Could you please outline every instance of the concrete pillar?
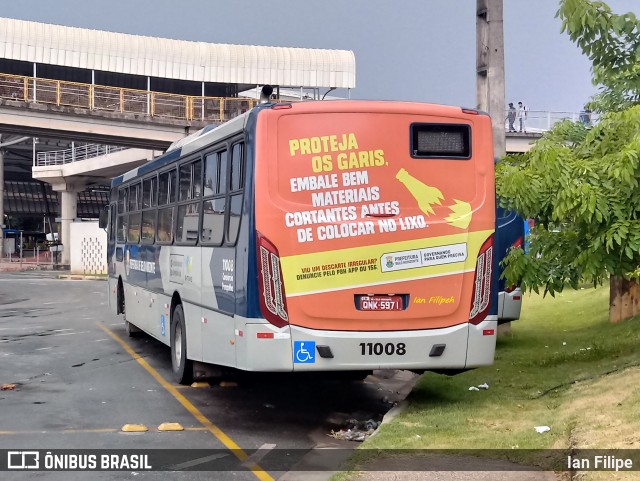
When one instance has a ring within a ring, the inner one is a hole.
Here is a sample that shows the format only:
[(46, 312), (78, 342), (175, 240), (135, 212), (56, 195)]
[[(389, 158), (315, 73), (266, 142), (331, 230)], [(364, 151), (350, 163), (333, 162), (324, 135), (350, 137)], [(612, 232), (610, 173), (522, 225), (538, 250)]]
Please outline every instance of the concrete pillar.
[(69, 191), (61, 191), (61, 241), (63, 245), (61, 260), (62, 265), (70, 265), (70, 249), (71, 251), (70, 224), (77, 218), (77, 191), (73, 190)]
[(70, 225), (77, 217), (77, 194), (85, 189), (85, 184), (69, 183), (64, 184), (52, 184), (53, 190), (60, 193), (60, 221), (61, 225), (60, 230), (60, 242), (63, 246), (60, 264), (64, 265), (70, 265), (70, 253), (73, 248), (73, 244), (70, 234)]

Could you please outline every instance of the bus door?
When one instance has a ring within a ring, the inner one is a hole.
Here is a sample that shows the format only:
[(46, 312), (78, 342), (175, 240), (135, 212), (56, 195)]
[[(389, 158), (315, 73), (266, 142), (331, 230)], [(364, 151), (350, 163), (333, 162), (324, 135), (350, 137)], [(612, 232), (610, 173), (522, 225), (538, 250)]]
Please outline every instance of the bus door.
[(230, 155), (228, 149), (224, 148), (205, 155), (203, 168), (204, 184), (202, 207), (201, 252), (202, 298), (203, 313), (202, 332), (202, 348), (204, 361), (222, 365), (236, 366), (234, 314), (236, 309), (236, 249), (233, 245), (236, 239), (230, 239), (229, 226), (233, 217), (229, 192), (230, 178)]

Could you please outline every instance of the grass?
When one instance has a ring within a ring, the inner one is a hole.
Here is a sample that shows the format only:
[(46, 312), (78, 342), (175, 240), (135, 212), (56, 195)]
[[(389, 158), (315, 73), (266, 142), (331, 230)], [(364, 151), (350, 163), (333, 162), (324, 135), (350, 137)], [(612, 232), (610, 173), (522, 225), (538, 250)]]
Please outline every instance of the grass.
[[(512, 331), (499, 337), (494, 365), (450, 377), (428, 373), (423, 375), (408, 398), (409, 407), (390, 423), (382, 426), (378, 434), (362, 445), (367, 449), (506, 449), (508, 459), (532, 465), (543, 464), (530, 449), (564, 448), (640, 448), (640, 318), (634, 318), (615, 325), (608, 322), (608, 286), (596, 289), (567, 290), (554, 298), (528, 294), (524, 298), (522, 318), (512, 324)], [(581, 479), (606, 479), (598, 476), (612, 473), (588, 472)], [(369, 462), (371, 455), (363, 452), (353, 459), (357, 462)], [(488, 383), (489, 390), (469, 391), (468, 387)], [(549, 432), (538, 434), (533, 427), (543, 425), (551, 427)], [(335, 479), (348, 479), (350, 475), (344, 472)]]

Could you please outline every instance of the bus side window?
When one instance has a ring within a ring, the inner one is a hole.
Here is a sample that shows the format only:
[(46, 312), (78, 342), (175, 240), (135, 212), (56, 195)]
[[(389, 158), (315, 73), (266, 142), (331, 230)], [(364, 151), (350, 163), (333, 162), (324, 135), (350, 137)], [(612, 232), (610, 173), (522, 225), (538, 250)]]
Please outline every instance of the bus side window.
[(237, 143), (233, 145), (231, 153), (231, 168), (230, 191), (236, 191), (242, 189), (244, 186), (244, 169), (243, 148), (243, 143)]
[(225, 151), (220, 152), (219, 159), (219, 193), (225, 195), (228, 189), (227, 172), (227, 168), (228, 160), (227, 150), (223, 150)]
[(159, 174), (158, 200), (158, 205), (160, 206), (168, 204), (169, 194), (169, 188), (170, 184), (169, 179), (169, 172)]
[(172, 204), (176, 202), (177, 179), (177, 171), (174, 169), (169, 172), (169, 194), (168, 203)]
[(211, 153), (205, 156), (204, 175), (204, 198), (219, 193), (219, 182), (218, 159), (218, 153)]
[(174, 207), (168, 207), (166, 208), (158, 210), (157, 235), (157, 241), (164, 243), (171, 243), (173, 239), (172, 235), (173, 225), (173, 215)]
[(108, 227), (109, 225), (109, 240), (114, 241), (115, 241), (116, 225), (116, 205), (111, 205), (110, 207), (109, 222)]
[(192, 169), (193, 164), (189, 163), (190, 164), (184, 164), (179, 167), (179, 191), (178, 200), (181, 201), (190, 200), (191, 198)]
[(140, 198), (141, 184), (137, 182), (137, 184), (130, 186), (129, 193), (129, 206), (128, 210), (131, 212), (132, 211), (140, 210)]
[(193, 175), (192, 194), (193, 198), (200, 198), (202, 191), (202, 162), (203, 161), (199, 160), (193, 163)]
[(117, 211), (117, 224), (116, 228), (117, 230), (116, 234), (118, 242), (126, 242), (128, 229), (128, 216), (127, 212), (128, 204), (128, 186), (120, 189), (118, 194)]
[(173, 170), (159, 174), (158, 193), (158, 204), (159, 206), (176, 203), (176, 192), (177, 178), (176, 169), (171, 169)]
[(237, 143), (232, 146), (231, 156), (229, 208), (229, 219), (227, 229), (227, 242), (231, 244), (235, 244), (237, 240), (239, 232), (242, 210), (242, 206), (244, 183), (244, 170), (243, 143)]
[(227, 150), (206, 154), (204, 166), (204, 184), (202, 208), (202, 227), (200, 233), (201, 242), (207, 244), (222, 245), (224, 238), (224, 220), (226, 208), (227, 174)]
[(195, 244), (198, 238), (199, 208), (200, 204), (198, 201), (193, 203), (185, 204), (178, 206), (176, 238), (176, 241), (182, 243)]
[(129, 214), (129, 221), (127, 241), (129, 243), (138, 243), (140, 238), (141, 212), (137, 212)]
[(142, 213), (141, 237), (141, 241), (145, 243), (152, 243), (154, 239), (155, 232), (156, 214), (156, 209), (147, 210)]
[(223, 240), (225, 204), (226, 199), (224, 197), (218, 198), (206, 200), (203, 203), (203, 222), (201, 234), (201, 242), (208, 244), (221, 245)]
[(157, 206), (157, 198), (156, 189), (157, 181), (156, 176), (148, 179), (144, 180), (143, 184), (142, 207), (144, 209), (146, 209)]

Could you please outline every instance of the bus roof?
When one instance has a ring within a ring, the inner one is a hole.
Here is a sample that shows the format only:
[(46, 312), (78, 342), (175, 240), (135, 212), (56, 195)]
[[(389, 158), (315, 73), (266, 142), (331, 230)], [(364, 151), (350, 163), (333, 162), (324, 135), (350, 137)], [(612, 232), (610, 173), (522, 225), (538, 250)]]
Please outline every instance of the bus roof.
[[(113, 179), (112, 188), (129, 180), (161, 168), (177, 160), (183, 156), (196, 151), (210, 144), (244, 129), (250, 115), (256, 114), (261, 110), (283, 104), (266, 103), (259, 105), (227, 122), (216, 127), (208, 126), (172, 144), (164, 154), (141, 166), (133, 169), (120, 176)], [(426, 104), (430, 107), (432, 115), (447, 117), (451, 116), (458, 117), (464, 113), (470, 114), (489, 115), (484, 112), (455, 106), (410, 102), (354, 100), (335, 100), (327, 101), (311, 100), (310, 101), (287, 103), (298, 113), (339, 111), (364, 112), (395, 112), (402, 113), (423, 112)]]
[(204, 128), (178, 141), (174, 142), (164, 154), (143, 165), (133, 169), (120, 176), (113, 179), (112, 186), (117, 186), (129, 180), (134, 178), (156, 170), (177, 160), (184, 155), (194, 152), (210, 144), (235, 133), (243, 130), (248, 116), (253, 111), (248, 111), (229, 121), (215, 127), (211, 125)]

